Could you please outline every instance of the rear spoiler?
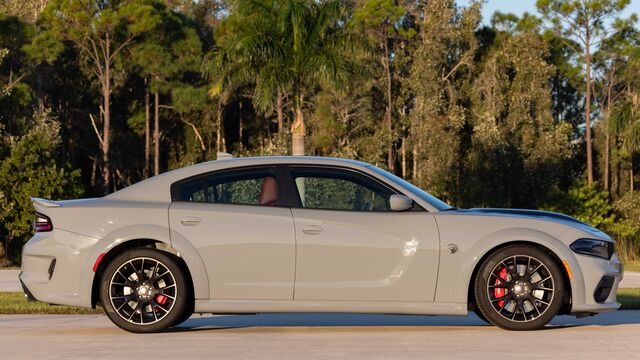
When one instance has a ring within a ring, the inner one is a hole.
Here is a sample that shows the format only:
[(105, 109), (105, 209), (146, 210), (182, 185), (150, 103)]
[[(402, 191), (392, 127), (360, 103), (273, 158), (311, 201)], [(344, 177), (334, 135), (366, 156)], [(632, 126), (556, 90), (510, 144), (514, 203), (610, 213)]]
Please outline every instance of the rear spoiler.
[(62, 207), (62, 204), (59, 203), (52, 200), (30, 197), (31, 200), (35, 208), (36, 207), (44, 207), (49, 208)]

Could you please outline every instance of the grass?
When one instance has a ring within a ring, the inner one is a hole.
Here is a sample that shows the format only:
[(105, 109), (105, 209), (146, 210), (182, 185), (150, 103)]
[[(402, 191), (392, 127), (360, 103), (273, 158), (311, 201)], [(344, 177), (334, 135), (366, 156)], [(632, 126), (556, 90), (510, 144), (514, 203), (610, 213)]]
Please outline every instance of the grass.
[[(21, 292), (0, 292), (0, 314), (102, 314), (103, 310), (99, 307), (95, 309), (67, 306), (50, 305), (46, 303), (38, 302), (27, 302)], [(640, 309), (640, 288), (623, 288), (618, 289), (617, 298), (622, 305), (621, 309), (629, 310), (630, 309)]]
[(40, 302), (28, 302), (24, 297), (23, 293), (19, 292), (0, 292), (0, 314), (102, 314), (103, 310), (100, 308), (93, 309), (70, 306), (64, 306), (52, 305)]
[(621, 309), (640, 309), (640, 288), (622, 288), (618, 289), (617, 296), (617, 300), (622, 304)]
[(626, 271), (629, 271), (640, 272), (640, 261), (625, 261), (623, 262), (624, 266), (624, 270)]

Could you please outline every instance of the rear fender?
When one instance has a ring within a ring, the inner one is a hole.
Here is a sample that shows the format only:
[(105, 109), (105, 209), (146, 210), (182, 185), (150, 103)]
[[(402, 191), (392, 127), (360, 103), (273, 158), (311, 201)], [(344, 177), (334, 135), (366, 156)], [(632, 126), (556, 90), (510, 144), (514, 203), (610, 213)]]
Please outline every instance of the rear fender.
[(133, 225), (123, 227), (108, 234), (97, 242), (85, 260), (83, 268), (87, 270), (82, 272), (81, 277), (81, 289), (87, 289), (88, 294), (88, 298), (91, 298), (91, 290), (95, 274), (92, 270), (101, 253), (107, 253), (117, 246), (130, 241), (144, 239), (154, 240), (164, 244), (185, 262), (192, 278), (194, 289), (194, 295), (196, 299), (209, 299), (209, 285), (206, 270), (200, 256), (190, 243), (184, 239), (176, 238), (172, 243), (168, 228), (156, 225)]

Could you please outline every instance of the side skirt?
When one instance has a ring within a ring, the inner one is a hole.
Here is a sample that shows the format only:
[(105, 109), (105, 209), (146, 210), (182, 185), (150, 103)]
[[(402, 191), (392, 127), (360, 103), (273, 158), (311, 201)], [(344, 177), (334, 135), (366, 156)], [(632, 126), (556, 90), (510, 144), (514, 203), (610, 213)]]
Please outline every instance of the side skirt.
[(468, 312), (466, 303), (443, 303), (421, 302), (381, 302), (359, 301), (336, 301), (290, 300), (196, 300), (194, 313), (264, 313), (291, 312), (309, 312), (320, 313), (324, 312), (363, 313), (402, 314), (423, 315), (457, 315), (466, 316)]

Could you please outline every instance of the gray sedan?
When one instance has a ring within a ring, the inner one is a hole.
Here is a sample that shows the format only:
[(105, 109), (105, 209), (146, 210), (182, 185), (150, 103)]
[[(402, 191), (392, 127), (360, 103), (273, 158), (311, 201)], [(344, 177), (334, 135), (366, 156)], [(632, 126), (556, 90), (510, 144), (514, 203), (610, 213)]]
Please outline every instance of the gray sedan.
[(230, 158), (198, 164), (156, 176), (102, 198), (56, 201), (33, 198), (37, 218), (34, 237), (24, 246), (20, 278), (27, 298), (50, 303), (91, 307), (100, 304), (114, 324), (131, 332), (156, 332), (181, 323), (194, 313), (343, 312), (439, 315), (466, 315), (472, 310), (488, 322), (509, 330), (542, 329), (557, 313), (584, 316), (617, 309), (616, 291), (623, 269), (614, 249), (614, 242), (608, 235), (569, 216), (541, 211), (498, 209), (456, 209), (391, 173), (362, 162), (340, 159), (309, 157), (258, 157), (254, 158)]

